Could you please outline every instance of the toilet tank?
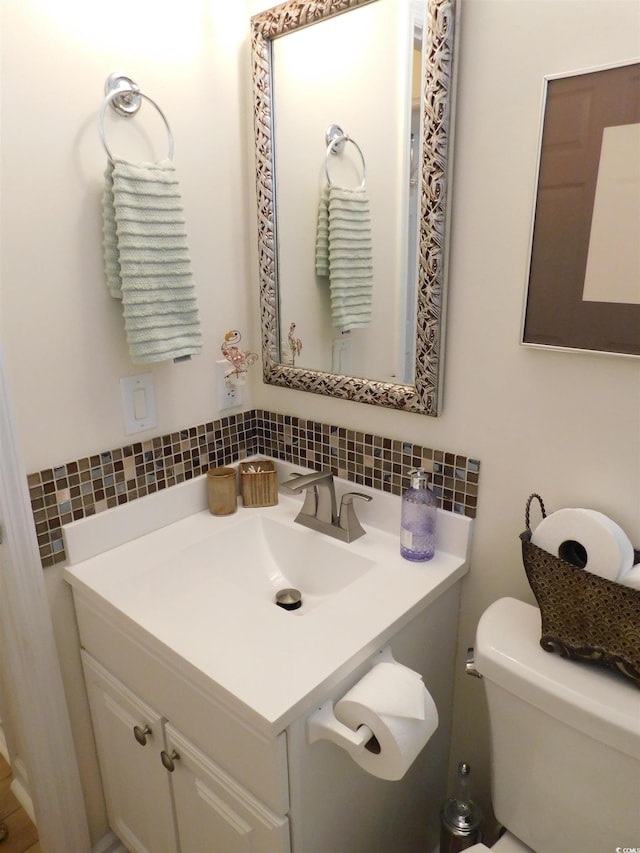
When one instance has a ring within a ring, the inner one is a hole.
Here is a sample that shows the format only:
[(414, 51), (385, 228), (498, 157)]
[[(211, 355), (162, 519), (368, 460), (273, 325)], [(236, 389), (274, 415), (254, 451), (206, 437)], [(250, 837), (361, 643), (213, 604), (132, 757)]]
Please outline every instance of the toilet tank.
[(640, 690), (628, 679), (592, 664), (570, 661), (540, 648), (540, 610), (516, 599), (504, 598), (491, 605), (480, 619), (476, 635), (475, 664), (484, 679), (489, 712), (492, 747), (492, 796), (495, 815), (508, 830), (538, 853), (576, 852), (600, 853), (626, 847), (640, 849)]

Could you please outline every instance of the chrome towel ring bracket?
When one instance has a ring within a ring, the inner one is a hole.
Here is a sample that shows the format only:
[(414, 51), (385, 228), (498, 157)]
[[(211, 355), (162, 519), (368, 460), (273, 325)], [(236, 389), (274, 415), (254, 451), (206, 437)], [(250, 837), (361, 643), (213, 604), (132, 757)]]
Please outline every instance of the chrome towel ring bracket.
[(120, 115), (126, 118), (134, 116), (140, 108), (143, 98), (156, 109), (163, 121), (168, 135), (168, 159), (173, 160), (174, 140), (170, 125), (163, 111), (155, 101), (143, 92), (133, 80), (124, 74), (114, 72), (107, 79), (105, 83), (105, 92), (106, 96), (100, 108), (98, 121), (100, 138), (109, 159), (113, 162), (114, 157), (109, 148), (105, 139), (104, 120), (106, 109), (109, 105)]
[(357, 150), (362, 162), (362, 179), (360, 187), (364, 189), (366, 182), (366, 162), (362, 151), (359, 145), (348, 134), (344, 132), (340, 126), (333, 124), (327, 130), (325, 136), (327, 147), (325, 162), (325, 172), (328, 185), (332, 186), (329, 171), (329, 166), (330, 156), (339, 154), (343, 152), (347, 142), (353, 144)]
[(113, 98), (110, 102), (113, 109), (121, 115), (125, 117), (130, 117), (136, 113), (139, 109), (141, 104), (141, 99), (139, 95), (139, 88), (133, 80), (124, 74), (118, 72), (114, 72), (106, 79), (104, 90), (106, 96), (113, 94)]

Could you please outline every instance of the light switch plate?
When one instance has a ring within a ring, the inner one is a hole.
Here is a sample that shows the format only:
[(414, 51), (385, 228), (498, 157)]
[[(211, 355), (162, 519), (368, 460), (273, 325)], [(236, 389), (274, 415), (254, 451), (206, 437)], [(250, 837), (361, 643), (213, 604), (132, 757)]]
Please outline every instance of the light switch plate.
[(122, 402), (125, 422), (125, 434), (131, 434), (150, 429), (156, 426), (156, 411), (153, 378), (153, 374), (147, 373), (126, 377), (122, 377), (120, 381)]

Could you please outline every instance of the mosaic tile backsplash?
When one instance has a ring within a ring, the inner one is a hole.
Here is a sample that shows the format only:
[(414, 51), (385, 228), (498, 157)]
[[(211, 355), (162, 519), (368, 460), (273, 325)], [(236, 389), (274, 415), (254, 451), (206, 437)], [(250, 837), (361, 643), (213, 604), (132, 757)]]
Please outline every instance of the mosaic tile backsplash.
[(309, 468), (330, 467), (335, 475), (361, 485), (400, 495), (408, 485), (408, 471), (421, 466), (432, 473), (432, 486), (443, 509), (475, 518), (477, 504), (480, 462), (464, 456), (354, 430), (263, 410), (253, 410), (58, 465), (28, 475), (28, 483), (42, 566), (47, 567), (66, 559), (61, 525), (128, 502), (203, 474), (211, 466), (228, 464), (255, 454), (263, 454)]

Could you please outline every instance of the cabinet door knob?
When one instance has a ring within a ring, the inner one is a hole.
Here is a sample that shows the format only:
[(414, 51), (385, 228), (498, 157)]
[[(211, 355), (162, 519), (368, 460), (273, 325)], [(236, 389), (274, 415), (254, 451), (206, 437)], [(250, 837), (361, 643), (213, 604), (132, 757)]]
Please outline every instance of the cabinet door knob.
[(147, 735), (152, 735), (152, 730), (147, 724), (142, 728), (136, 724), (133, 728), (134, 736), (136, 740), (141, 746), (145, 746), (147, 743)]
[(175, 764), (174, 762), (180, 759), (180, 757), (176, 750), (172, 750), (171, 755), (164, 750), (163, 749), (160, 754), (161, 756), (161, 760), (163, 765), (169, 772), (173, 772), (175, 769)]

